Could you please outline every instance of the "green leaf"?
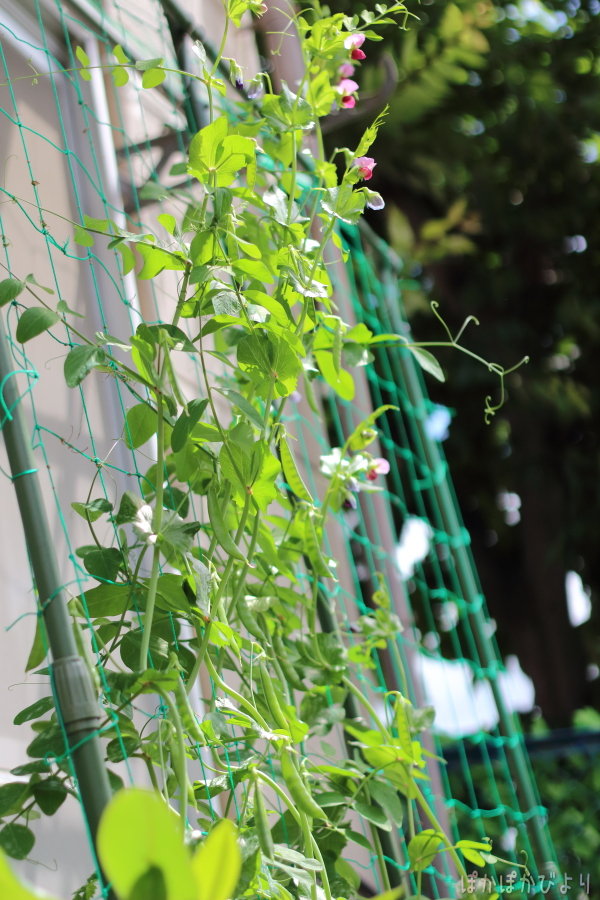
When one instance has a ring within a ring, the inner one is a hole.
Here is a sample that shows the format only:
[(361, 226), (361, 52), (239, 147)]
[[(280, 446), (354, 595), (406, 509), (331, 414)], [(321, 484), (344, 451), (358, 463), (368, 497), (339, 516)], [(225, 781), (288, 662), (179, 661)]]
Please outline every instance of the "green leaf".
[(208, 399), (194, 399), (188, 405), (187, 412), (182, 412), (176, 422), (171, 435), (171, 446), (174, 452), (180, 452), (184, 447), (189, 433), (199, 421), (208, 403)]
[(160, 68), (151, 68), (144, 71), (142, 78), (142, 88), (149, 89), (158, 86), (165, 80), (166, 72)]
[(29, 785), (23, 782), (10, 782), (0, 786), (0, 817), (4, 817), (8, 814), (13, 814), (17, 812), (21, 806), (22, 802), (29, 793)]
[(386, 404), (379, 407), (372, 413), (361, 421), (349, 437), (347, 442), (349, 449), (355, 451), (360, 450), (367, 446), (373, 439), (370, 433), (373, 425), (377, 418), (385, 412), (389, 410), (396, 410), (399, 408), (390, 404)]
[(380, 830), (388, 831), (392, 831), (392, 825), (388, 820), (386, 816), (380, 808), (361, 799), (358, 799), (353, 802), (352, 806), (360, 816), (377, 826)]
[(441, 382), (445, 382), (445, 375), (437, 359), (428, 351), (423, 348), (409, 345), (407, 347), (413, 355), (423, 370), (427, 372)]
[[(54, 699), (52, 696), (41, 698), (22, 710), (14, 717), (13, 722), (16, 725), (20, 725), (26, 722), (40, 717), (50, 710), (54, 708)], [(1, 793), (2, 788), (0, 788)]]
[(48, 649), (43, 623), (41, 618), (37, 618), (36, 627), (33, 643), (26, 665), (26, 671), (30, 671), (35, 668), (45, 659)]
[(74, 502), (70, 504), (75, 512), (87, 521), (93, 522), (105, 513), (111, 512), (113, 508), (112, 503), (104, 498), (99, 498), (88, 503)]
[(236, 391), (229, 389), (221, 389), (215, 388), (216, 391), (229, 399), (235, 407), (247, 417), (257, 428), (262, 430), (263, 426), (263, 420), (258, 412), (252, 404), (244, 397)]
[(152, 58), (145, 60), (138, 60), (135, 64), (136, 69), (143, 72), (152, 69), (154, 69), (164, 64), (164, 58), (159, 57), (157, 58)]
[(243, 369), (249, 372), (256, 381), (257, 387), (261, 394), (266, 396), (270, 385), (274, 381), (276, 394), (280, 396), (287, 396), (295, 389), (298, 378), (302, 370), (302, 364), (295, 351), (289, 343), (284, 338), (267, 333), (256, 332), (250, 335), (246, 335), (239, 341), (237, 355), (238, 362)]
[(262, 284), (269, 284), (274, 282), (274, 275), (262, 260), (250, 259), (240, 259), (233, 262), (232, 267), (234, 271), (250, 278), (256, 280)]
[(183, 841), (179, 816), (169, 807), (159, 793), (135, 788), (118, 791), (104, 811), (99, 827), (97, 845), (101, 864), (116, 893), (120, 896), (128, 898), (138, 881), (151, 868), (159, 869), (163, 875), (166, 900), (197, 900), (198, 895), (189, 856)]
[(355, 392), (355, 387), (354, 380), (351, 374), (342, 368), (336, 373), (332, 352), (328, 351), (317, 351), (314, 355), (322, 376), (332, 389), (343, 399), (349, 401), (353, 399)]
[(80, 597), (91, 619), (102, 617), (121, 616), (133, 601), (131, 586), (120, 584), (101, 584), (93, 588), (87, 589)]
[(0, 307), (3, 306), (12, 301), (22, 292), (25, 286), (25, 283), (13, 278), (9, 278), (1, 281), (0, 284)]
[(177, 221), (173, 215), (165, 213), (157, 215), (157, 220), (165, 229), (169, 234), (174, 235), (177, 225)]
[(90, 66), (90, 60), (87, 54), (81, 46), (77, 46), (75, 49), (75, 54), (82, 67), (79, 74), (83, 80), (90, 81), (92, 76), (90, 72), (85, 68)]
[(443, 841), (443, 835), (439, 832), (432, 829), (426, 829), (413, 837), (409, 843), (408, 848), (408, 852), (409, 858), (413, 871), (418, 872), (422, 871), (428, 867), (436, 856)]
[(118, 525), (133, 521), (136, 517), (138, 511), (144, 503), (142, 499), (132, 491), (127, 490), (122, 495), (118, 511), (114, 517), (114, 522)]
[(129, 82), (129, 73), (126, 68), (120, 66), (116, 66), (111, 69), (111, 71), (113, 82), (116, 87), (121, 87), (125, 85)]
[(128, 57), (125, 53), (121, 45), (118, 44), (113, 47), (113, 54), (119, 63), (126, 65), (130, 63), (130, 61)]
[(60, 757), (65, 751), (65, 740), (62, 732), (58, 725), (54, 724), (48, 724), (30, 743), (27, 748), (27, 755), (34, 758), (46, 759), (52, 756)]
[(364, 156), (376, 139), (378, 131), (383, 122), (386, 117), (390, 107), (386, 105), (371, 125), (367, 127), (353, 155), (356, 158)]
[(201, 180), (206, 180), (210, 170), (216, 168), (218, 152), (228, 131), (228, 119), (224, 116), (220, 116), (211, 123), (200, 130), (190, 141), (189, 152), (188, 171)]
[(143, 445), (156, 433), (158, 420), (156, 411), (146, 403), (139, 403), (129, 409), (126, 414), (124, 429), (124, 439), (128, 448), (135, 449)]
[(0, 830), (0, 846), (6, 854), (16, 859), (24, 859), (28, 856), (34, 845), (35, 841), (35, 837), (31, 829), (23, 825), (11, 823)]
[(225, 315), (235, 317), (239, 316), (242, 308), (239, 297), (234, 291), (223, 290), (216, 293), (212, 298), (213, 307), (216, 315)]
[(202, 182), (207, 182), (216, 173), (217, 187), (228, 187), (235, 179), (239, 171), (254, 160), (256, 145), (254, 140), (243, 135), (228, 134), (229, 126), (227, 117), (221, 116), (198, 132), (192, 139), (189, 150), (188, 172)]
[(50, 328), (60, 320), (60, 316), (54, 311), (41, 307), (32, 307), (24, 311), (19, 320), (16, 331), (16, 340), (20, 343), (25, 343), (42, 333)]
[(92, 575), (100, 580), (111, 581), (115, 581), (117, 575), (123, 564), (123, 559), (121, 551), (116, 548), (98, 547), (95, 545), (89, 545), (77, 549), (76, 553), (82, 560), (87, 571)]
[(486, 865), (486, 861), (482, 855), (476, 850), (464, 848), (461, 848), (462, 855), (470, 862), (478, 866), (482, 867)]
[(273, 94), (265, 95), (262, 102), (261, 112), (272, 126), (281, 131), (285, 132), (291, 129), (310, 129), (313, 124), (313, 111), (310, 103), (305, 99), (294, 94), (284, 83), (282, 87), (282, 93), (277, 95)]
[(237, 832), (234, 824), (229, 819), (222, 819), (210, 833), (193, 857), (192, 864), (197, 886), (197, 900), (229, 900), (233, 895), (241, 872), (242, 858), (236, 837)]
[(63, 804), (67, 797), (67, 791), (59, 778), (55, 776), (51, 776), (32, 785), (32, 792), (37, 804), (44, 814), (51, 817), (59, 808)]
[(165, 880), (162, 870), (155, 866), (151, 866), (148, 870), (139, 877), (127, 899), (128, 900), (167, 900), (167, 892)]
[(73, 238), (76, 243), (84, 247), (92, 247), (94, 244), (94, 236), (88, 232), (85, 227), (75, 223)]
[(166, 573), (159, 577), (157, 585), (157, 607), (167, 612), (171, 612), (177, 614), (189, 615), (190, 609), (190, 603), (183, 589), (183, 576), (170, 573)]
[[(126, 666), (133, 671), (138, 671), (139, 667), (139, 663), (141, 642), (141, 632), (138, 630), (127, 633), (123, 639), (119, 648), (122, 659)], [(169, 645), (166, 640), (153, 631), (150, 640), (149, 652), (154, 668), (162, 671), (170, 664)]]
[(361, 881), (360, 877), (356, 871), (350, 863), (342, 857), (338, 857), (335, 862), (335, 870), (344, 880), (350, 884), (354, 891), (359, 891)]
[(403, 808), (400, 799), (396, 790), (386, 783), (378, 780), (372, 780), (369, 784), (369, 791), (371, 796), (383, 809), (387, 815), (388, 819), (397, 827), (401, 827), (403, 820)]
[(68, 387), (73, 388), (77, 387), (84, 379), (91, 370), (106, 363), (106, 354), (101, 348), (95, 345), (82, 345), (71, 348), (65, 360), (64, 367), (64, 374), (66, 383)]
[(324, 212), (348, 224), (356, 224), (360, 218), (364, 210), (366, 202), (366, 197), (361, 190), (354, 191), (351, 185), (344, 183), (339, 187), (331, 188), (324, 191), (324, 198), (322, 202), (322, 208)]
[(144, 260), (144, 264), (138, 274), (138, 278), (145, 280), (150, 280), (164, 270), (171, 270), (176, 271), (185, 269), (185, 263), (183, 259), (180, 255), (169, 252), (161, 248), (148, 243), (137, 243), (137, 251)]
[(14, 768), (10, 770), (10, 773), (16, 776), (19, 776), (35, 774), (46, 774), (50, 768), (51, 762), (44, 760), (40, 760), (28, 763)]

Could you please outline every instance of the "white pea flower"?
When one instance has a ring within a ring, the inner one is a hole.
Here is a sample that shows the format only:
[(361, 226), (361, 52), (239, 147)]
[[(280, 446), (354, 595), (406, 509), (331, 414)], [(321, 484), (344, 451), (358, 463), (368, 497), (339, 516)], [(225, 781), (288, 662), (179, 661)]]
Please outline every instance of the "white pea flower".
[(150, 505), (146, 504), (139, 508), (133, 523), (133, 528), (137, 535), (148, 544), (155, 544), (157, 540), (157, 534), (153, 532), (153, 511)]

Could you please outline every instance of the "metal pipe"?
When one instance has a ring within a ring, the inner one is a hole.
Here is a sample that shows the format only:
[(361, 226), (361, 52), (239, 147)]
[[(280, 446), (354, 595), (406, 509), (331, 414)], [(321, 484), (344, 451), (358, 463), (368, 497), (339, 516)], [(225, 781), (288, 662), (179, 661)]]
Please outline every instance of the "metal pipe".
[(20, 400), (4, 324), (0, 318), (0, 380), (4, 409), (4, 423), (2, 427), (12, 478), (15, 488), (28, 551), (52, 659), (51, 670), (58, 714), (64, 726), (85, 815), (94, 844), (101, 815), (112, 795), (97, 730), (101, 721), (101, 713), (91, 675), (83, 659), (79, 656), (54, 551), (54, 543), (46, 515), (44, 503)]

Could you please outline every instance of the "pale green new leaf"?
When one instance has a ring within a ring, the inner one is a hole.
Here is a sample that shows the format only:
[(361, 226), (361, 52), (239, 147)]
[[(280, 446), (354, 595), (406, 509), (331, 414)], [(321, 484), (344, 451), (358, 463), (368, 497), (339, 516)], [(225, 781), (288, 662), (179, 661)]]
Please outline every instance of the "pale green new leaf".
[(166, 889), (166, 900), (198, 900), (199, 896), (189, 855), (182, 838), (182, 831), (179, 817), (166, 803), (159, 793), (135, 788), (118, 791), (105, 810), (99, 826), (97, 846), (102, 867), (117, 894), (121, 897), (128, 897), (139, 878), (153, 866), (162, 871)]
[(196, 852), (192, 860), (192, 866), (197, 887), (196, 900), (229, 900), (233, 895), (241, 872), (242, 860), (241, 852), (237, 842), (237, 831), (235, 826), (229, 819), (222, 819), (210, 833), (204, 842)]

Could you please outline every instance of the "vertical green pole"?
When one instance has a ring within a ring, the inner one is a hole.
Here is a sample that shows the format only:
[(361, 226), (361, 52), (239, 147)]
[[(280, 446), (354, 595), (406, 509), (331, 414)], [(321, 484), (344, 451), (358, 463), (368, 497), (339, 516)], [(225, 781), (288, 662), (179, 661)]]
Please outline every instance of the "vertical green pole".
[(42, 495), (18, 393), (6, 332), (0, 318), (0, 380), (4, 409), (3, 433), (26, 541), (52, 658), (51, 667), (58, 713), (64, 725), (83, 807), (92, 838), (95, 842), (100, 817), (111, 796), (109, 781), (97, 732), (101, 719), (101, 714), (90, 672), (78, 653), (69, 612), (62, 587)]

